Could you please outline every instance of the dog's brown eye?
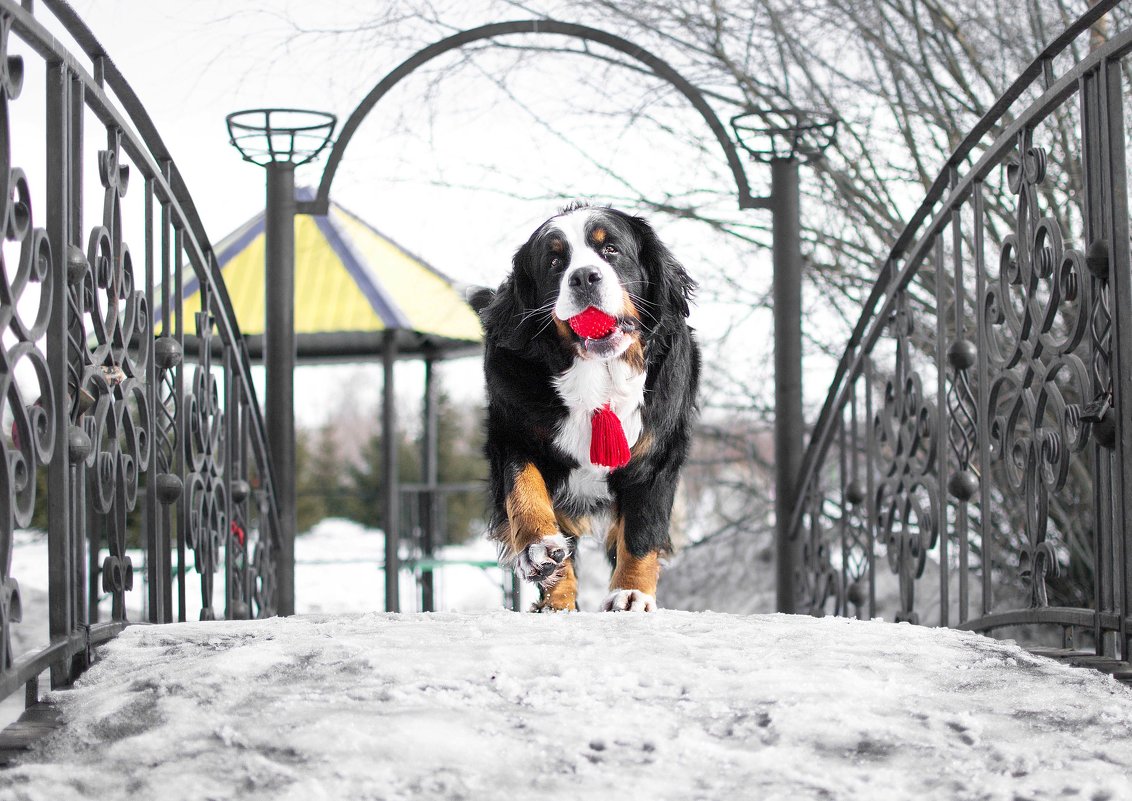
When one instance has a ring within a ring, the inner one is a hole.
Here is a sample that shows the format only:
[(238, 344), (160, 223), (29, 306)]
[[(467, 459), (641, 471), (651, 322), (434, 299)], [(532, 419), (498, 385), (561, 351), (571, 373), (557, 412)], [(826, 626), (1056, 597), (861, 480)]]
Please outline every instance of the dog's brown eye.
[(608, 256), (617, 255), (619, 251), (616, 247), (610, 244), (606, 244), (602, 249), (602, 254)]
[(559, 257), (553, 257), (551, 260), (550, 265), (552, 269), (559, 269), (562, 265), (562, 259)]

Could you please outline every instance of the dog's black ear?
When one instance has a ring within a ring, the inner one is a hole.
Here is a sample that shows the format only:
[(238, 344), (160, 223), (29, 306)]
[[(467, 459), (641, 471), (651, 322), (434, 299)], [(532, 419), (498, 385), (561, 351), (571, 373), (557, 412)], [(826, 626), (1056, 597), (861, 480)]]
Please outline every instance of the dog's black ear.
[(478, 316), (481, 315), (495, 296), (496, 291), (488, 287), (470, 286), (465, 292), (466, 299)]
[(512, 274), (495, 290), (484, 289), (477, 292), (469, 301), (479, 314), (487, 337), (502, 347), (518, 351), (524, 350), (530, 343), (533, 337), (531, 327), (537, 322), (528, 312), (532, 302), (528, 295), (533, 295), (534, 289), (526, 285), (530, 283), (528, 265), (531, 249), (529, 243), (518, 250), (514, 258)]
[(678, 318), (686, 318), (690, 312), (689, 303), (693, 296), (697, 285), (682, 265), (659, 239), (649, 223), (641, 217), (632, 217), (632, 224), (640, 246), (639, 261), (648, 275), (649, 287), (648, 294), (649, 308), (640, 312), (653, 319), (653, 331), (668, 330)]

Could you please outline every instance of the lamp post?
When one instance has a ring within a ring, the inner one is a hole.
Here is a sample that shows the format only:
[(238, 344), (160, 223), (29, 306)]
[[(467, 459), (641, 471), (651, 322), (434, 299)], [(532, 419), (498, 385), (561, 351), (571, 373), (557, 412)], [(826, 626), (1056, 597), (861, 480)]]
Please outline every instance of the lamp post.
[(294, 314), (294, 218), (296, 211), (294, 168), (315, 159), (328, 145), (337, 119), (333, 114), (315, 111), (277, 108), (237, 111), (226, 117), (231, 142), (245, 160), (266, 168), (265, 252), (265, 304), (264, 359), (266, 383), (265, 414), (269, 453), (272, 461), (280, 529), (281, 552), (278, 564), (278, 612), (282, 615), (295, 614), (294, 549), (296, 531), (295, 480), (294, 370), (296, 358)]
[(775, 424), (776, 610), (790, 614), (796, 611), (795, 576), (799, 560), (800, 543), (790, 530), (791, 516), (797, 502), (797, 487), (803, 449), (801, 298), (801, 278), (799, 165), (819, 158), (835, 139), (838, 120), (819, 113), (795, 109), (761, 109), (732, 117), (731, 124), (740, 145), (757, 161), (771, 165), (771, 195), (753, 200), (749, 207), (771, 209), (772, 218), (775, 390)]

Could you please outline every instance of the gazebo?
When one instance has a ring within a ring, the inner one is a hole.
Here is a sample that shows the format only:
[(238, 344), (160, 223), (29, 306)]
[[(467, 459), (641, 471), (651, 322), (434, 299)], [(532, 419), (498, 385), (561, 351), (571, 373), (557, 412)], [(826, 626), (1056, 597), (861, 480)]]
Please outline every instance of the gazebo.
[[(436, 505), (440, 486), (438, 480), (437, 404), (433, 368), (437, 360), (476, 354), (481, 346), (482, 333), (477, 316), (465, 299), (465, 287), (419, 258), (355, 214), (331, 200), (325, 215), (299, 214), (295, 216), (294, 320), (297, 364), (383, 360), (384, 366), (382, 429), (387, 442), (395, 442), (396, 418), (393, 369), (396, 359), (423, 359), (425, 368), (422, 482), (414, 487), (427, 497), (421, 512), (421, 550), (426, 561), (431, 558), (436, 539)], [(265, 349), (265, 213), (260, 212), (218, 243), (214, 251), (251, 358), (262, 363)], [(385, 571), (387, 584), (401, 567), (398, 549), (401, 494), (395, 448), (387, 448), (382, 470), (387, 507)], [(194, 279), (184, 285), (184, 319), (190, 319), (200, 308), (200, 287)], [(431, 571), (425, 569), (421, 574), (422, 607), (427, 610), (433, 606)], [(299, 201), (313, 197), (308, 189), (296, 192)]]
[[(381, 359), (388, 335), (392, 333), (397, 356), (432, 359), (474, 354), (481, 346), (481, 332), (478, 319), (464, 298), (464, 287), (416, 256), (355, 214), (331, 200), (327, 215), (297, 215), (295, 221), (295, 326), (298, 361), (306, 363)], [(261, 361), (264, 348), (265, 214), (260, 212), (216, 245), (217, 260), (251, 355)], [(199, 288), (194, 280), (185, 284), (185, 319), (200, 309)], [(299, 191), (300, 200), (311, 193)]]

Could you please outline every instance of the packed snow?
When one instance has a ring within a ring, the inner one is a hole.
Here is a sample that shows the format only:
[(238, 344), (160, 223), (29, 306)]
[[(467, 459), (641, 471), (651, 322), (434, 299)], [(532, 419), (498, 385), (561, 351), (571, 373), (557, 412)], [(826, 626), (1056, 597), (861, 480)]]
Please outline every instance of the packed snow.
[[(332, 518), (319, 523), (296, 540), (296, 608), (299, 613), (363, 612), (382, 608), (384, 601), (384, 533), (344, 519)], [(476, 611), (502, 608), (504, 571), (495, 565), (495, 546), (482, 537), (460, 545), (444, 546), (435, 555), (444, 565), (434, 573), (436, 609), (452, 611)], [(22, 620), (11, 628), (13, 656), (17, 658), (46, 647), (49, 642), (48, 617), (48, 544), (45, 532), (34, 530), (15, 531), (10, 575), (18, 579), (22, 603)], [(132, 622), (146, 619), (145, 552), (135, 549), (127, 551), (135, 568), (135, 589), (126, 594), (127, 615)], [(201, 583), (190, 553), (185, 578), (188, 619), (199, 619)], [(401, 610), (416, 611), (421, 608), (413, 574), (405, 569), (400, 579)], [(0, 701), (0, 728), (19, 718), (24, 706), (23, 693), (16, 693)], [(223, 610), (223, 573), (216, 574), (213, 590), (213, 608)], [(111, 607), (110, 595), (102, 594), (99, 619), (108, 620)], [(525, 606), (531, 604), (538, 594), (528, 585), (520, 596)], [(175, 608), (178, 591), (174, 580), (173, 594)], [(590, 587), (591, 596), (603, 590)]]
[[(922, 798), (992, 800), (1074, 798), (1105, 801), (1132, 797), (1132, 692), (1104, 675), (1035, 658), (1014, 645), (956, 631), (840, 619), (663, 611), (653, 615), (580, 613), (536, 615), (501, 612), (503, 571), (483, 566), (495, 553), (485, 540), (446, 548), (436, 578), (437, 605), (449, 613), (391, 615), (375, 612), (384, 598), (382, 533), (344, 521), (325, 521), (296, 542), (299, 617), (255, 622), (134, 626), (100, 651), (100, 660), (74, 689), (51, 694), (65, 715), (66, 725), (16, 766), (0, 774), (0, 800), (53, 801), (59, 798), (266, 799), (283, 798), (468, 799), (544, 795), (583, 799), (849, 799)], [(762, 585), (758, 553), (735, 554), (736, 542), (724, 537), (677, 555), (661, 582), (661, 605), (758, 611), (772, 603), (765, 593), (735, 593), (735, 586)], [(18, 536), (11, 572), (21, 580), (25, 621), (14, 629), (17, 654), (46, 642), (46, 542), (29, 531)], [(599, 548), (587, 541), (580, 556), (581, 608), (597, 609), (609, 573)], [(705, 580), (705, 573), (740, 561), (749, 572), (725, 581)], [(418, 609), (412, 576), (402, 575), (402, 608)], [(141, 587), (129, 596), (132, 619), (141, 617)], [(189, 572), (189, 599), (199, 595), (197, 576)]]
[(474, 613), (312, 615), (262, 621), (133, 627), (102, 649), (101, 659), (72, 690), (53, 693), (67, 724), (0, 778), (0, 801), (115, 798), (208, 799), (493, 799), (501, 797), (595, 799), (1003, 799), (1122, 799), (1132, 795), (1132, 692), (1105, 675), (1033, 657), (1015, 645), (957, 631), (845, 619), (676, 612), (521, 614), (499, 611)]

